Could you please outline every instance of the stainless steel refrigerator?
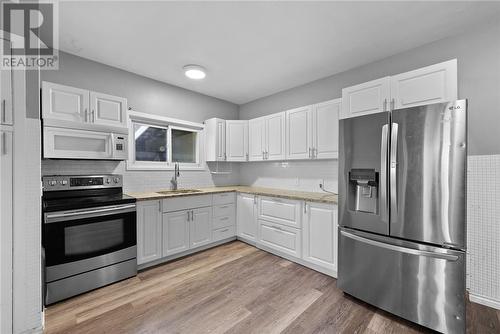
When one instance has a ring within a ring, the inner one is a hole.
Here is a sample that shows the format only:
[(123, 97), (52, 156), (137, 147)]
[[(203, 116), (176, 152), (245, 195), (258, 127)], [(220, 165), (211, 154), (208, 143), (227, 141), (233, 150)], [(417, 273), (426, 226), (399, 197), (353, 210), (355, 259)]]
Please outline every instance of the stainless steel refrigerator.
[(467, 100), (414, 107), (340, 120), (339, 191), (339, 261), (337, 286), (345, 292), (391, 313), (443, 333), (465, 333), (465, 323), (466, 171), (467, 115)]

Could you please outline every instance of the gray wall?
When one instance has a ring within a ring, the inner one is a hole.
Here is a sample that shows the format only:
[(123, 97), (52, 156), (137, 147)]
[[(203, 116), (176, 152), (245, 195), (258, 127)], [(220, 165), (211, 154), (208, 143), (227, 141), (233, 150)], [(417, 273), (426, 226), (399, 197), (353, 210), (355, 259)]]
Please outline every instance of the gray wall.
[(458, 58), (458, 90), (459, 98), (467, 98), (469, 102), (469, 154), (474, 155), (500, 154), (500, 132), (497, 127), (500, 122), (500, 22), (491, 22), (472, 30), (468, 29), (467, 33), (445, 39), (369, 64), (288, 90), (245, 104), (240, 106), (239, 119), (248, 119), (300, 106), (340, 97), (342, 88), (374, 79), (407, 71), (454, 58)]
[(154, 114), (191, 121), (200, 122), (212, 117), (218, 117), (230, 119), (236, 119), (238, 115), (238, 106), (235, 104), (151, 79), (67, 53), (60, 52), (59, 71), (41, 71), (41, 80), (63, 84), (128, 98), (128, 103), (134, 110)]

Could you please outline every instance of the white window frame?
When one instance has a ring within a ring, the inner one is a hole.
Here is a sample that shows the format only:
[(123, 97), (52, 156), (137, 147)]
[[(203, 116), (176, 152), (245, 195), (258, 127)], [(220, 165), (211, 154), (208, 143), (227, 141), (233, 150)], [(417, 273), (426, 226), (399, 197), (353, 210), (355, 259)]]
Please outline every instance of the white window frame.
[[(129, 132), (129, 155), (126, 164), (127, 170), (174, 170), (174, 164), (172, 161), (172, 140), (171, 133), (172, 129), (176, 129), (186, 131), (196, 132), (196, 163), (179, 163), (181, 170), (206, 170), (206, 165), (204, 160), (204, 156), (202, 148), (204, 137), (204, 124), (160, 116), (129, 110), (127, 114), (127, 121)], [(135, 161), (135, 141), (134, 124), (139, 124), (167, 129), (167, 162), (157, 162)]]

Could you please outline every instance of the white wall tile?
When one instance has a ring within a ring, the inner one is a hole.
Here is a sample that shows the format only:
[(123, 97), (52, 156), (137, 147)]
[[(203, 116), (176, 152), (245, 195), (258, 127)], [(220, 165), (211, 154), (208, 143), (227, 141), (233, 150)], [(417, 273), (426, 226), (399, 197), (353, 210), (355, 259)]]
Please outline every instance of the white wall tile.
[(467, 214), (467, 254), (467, 286), (471, 293), (500, 303), (500, 155), (485, 155), (483, 156), (470, 156), (468, 160)]

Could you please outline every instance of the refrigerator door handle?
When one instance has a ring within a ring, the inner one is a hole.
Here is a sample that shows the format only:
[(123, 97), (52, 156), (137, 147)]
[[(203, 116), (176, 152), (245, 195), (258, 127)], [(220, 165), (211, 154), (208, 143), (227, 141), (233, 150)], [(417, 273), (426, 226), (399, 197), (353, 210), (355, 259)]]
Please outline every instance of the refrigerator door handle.
[(392, 123), (391, 132), (390, 155), (390, 173), (389, 171), (390, 177), (389, 184), (390, 182), (390, 201), (391, 221), (396, 221), (398, 208), (397, 207), (398, 202), (397, 199), (397, 157), (398, 127), (398, 123)]
[(382, 248), (412, 255), (429, 257), (437, 259), (441, 259), (449, 261), (456, 261), (460, 258), (455, 255), (435, 252), (410, 248), (386, 243), (370, 239), (360, 236), (354, 234), (346, 231), (341, 231), (341, 234), (346, 237), (360, 242)]
[(384, 124), (382, 128), (381, 145), (381, 155), (380, 178), (380, 214), (382, 222), (388, 222), (388, 204), (387, 181), (387, 164), (388, 142), (388, 124)]

